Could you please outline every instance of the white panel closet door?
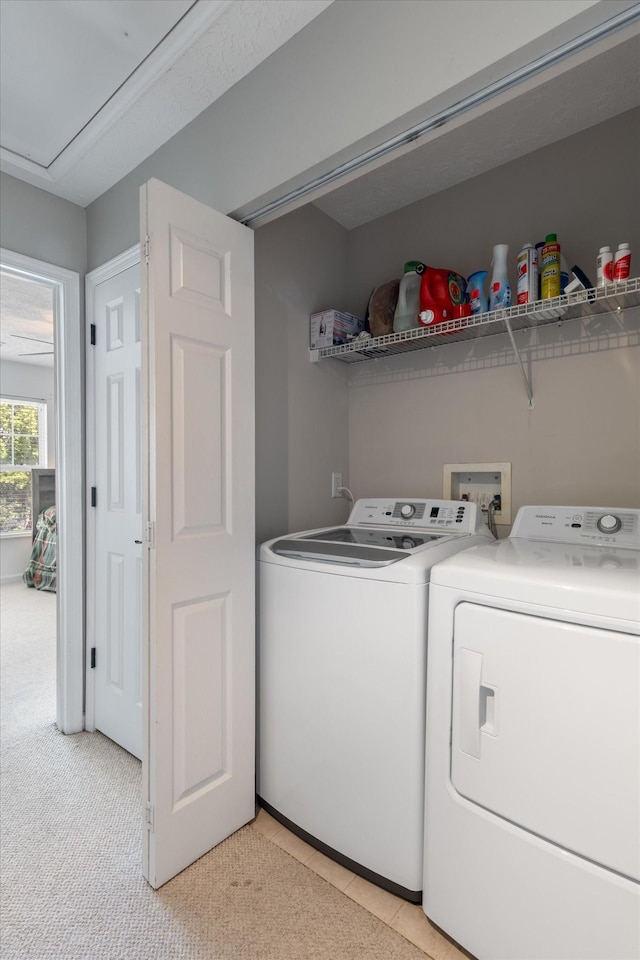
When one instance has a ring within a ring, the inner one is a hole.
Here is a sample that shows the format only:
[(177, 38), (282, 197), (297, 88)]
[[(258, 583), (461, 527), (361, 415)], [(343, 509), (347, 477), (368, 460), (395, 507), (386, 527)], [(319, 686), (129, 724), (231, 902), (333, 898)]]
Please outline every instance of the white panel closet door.
[(142, 540), (140, 454), (140, 267), (139, 263), (95, 285), (93, 298), (95, 331), (94, 362), (94, 437), (96, 487), (94, 551), (94, 581), (89, 593), (91, 623), (95, 650), (94, 687), (94, 724), (96, 728), (140, 759), (142, 755), (141, 599), (142, 585)]
[(145, 747), (143, 782), (148, 824), (144, 849), (144, 873), (152, 886), (157, 888), (255, 816), (255, 716), (254, 350), (253, 231), (154, 179), (141, 189), (141, 235), (148, 238), (148, 265), (143, 267), (143, 398), (144, 457), (143, 514), (149, 521), (143, 588), (148, 686), (145, 692)]

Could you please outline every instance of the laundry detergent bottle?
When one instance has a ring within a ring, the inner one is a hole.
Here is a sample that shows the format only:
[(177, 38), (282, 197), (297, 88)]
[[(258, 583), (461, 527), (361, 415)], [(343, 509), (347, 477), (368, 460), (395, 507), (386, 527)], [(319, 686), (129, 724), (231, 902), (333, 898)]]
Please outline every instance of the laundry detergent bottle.
[(472, 315), (487, 312), (488, 308), (488, 299), (485, 290), (485, 281), (489, 272), (482, 270), (473, 273), (468, 277), (467, 284), (467, 300), (470, 306)]
[(511, 306), (511, 288), (507, 271), (507, 264), (508, 244), (499, 244), (494, 246), (492, 262), (493, 271), (490, 288), (489, 305), (489, 311), (491, 311)]
[(420, 295), (421, 275), (425, 270), (424, 264), (418, 261), (409, 261), (404, 264), (404, 274), (400, 281), (398, 295), (398, 299), (394, 315), (393, 330), (397, 333), (419, 327)]

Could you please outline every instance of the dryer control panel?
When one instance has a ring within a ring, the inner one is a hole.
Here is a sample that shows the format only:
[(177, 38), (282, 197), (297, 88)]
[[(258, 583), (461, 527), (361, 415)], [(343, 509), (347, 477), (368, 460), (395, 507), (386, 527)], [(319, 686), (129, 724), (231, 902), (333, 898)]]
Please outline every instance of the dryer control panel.
[(640, 510), (610, 508), (563, 506), (524, 506), (519, 510), (509, 539), (522, 538), (598, 545), (609, 543), (638, 550), (640, 546)]
[(392, 500), (379, 498), (357, 500), (347, 522), (351, 526), (358, 525), (382, 527), (395, 527), (427, 529), (445, 533), (473, 533), (488, 529), (476, 505), (468, 501), (417, 499)]

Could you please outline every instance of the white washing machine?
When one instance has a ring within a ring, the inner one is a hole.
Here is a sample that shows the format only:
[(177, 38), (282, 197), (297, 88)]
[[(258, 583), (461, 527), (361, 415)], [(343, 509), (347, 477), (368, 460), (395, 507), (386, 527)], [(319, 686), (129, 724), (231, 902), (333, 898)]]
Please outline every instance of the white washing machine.
[(424, 724), (429, 574), (433, 564), (469, 546), (493, 540), (474, 503), (454, 501), (373, 499), (356, 501), (346, 526), (309, 531), (272, 540), (259, 548), (258, 798), (265, 809), (305, 840), (354, 871), (412, 901), (419, 903), (422, 885), (424, 802)]
[(533, 506), (520, 508), (509, 540), (472, 549), (440, 564), (432, 573), (429, 631), (426, 756), (424, 909), (429, 918), (480, 960), (638, 960), (640, 948), (640, 510)]

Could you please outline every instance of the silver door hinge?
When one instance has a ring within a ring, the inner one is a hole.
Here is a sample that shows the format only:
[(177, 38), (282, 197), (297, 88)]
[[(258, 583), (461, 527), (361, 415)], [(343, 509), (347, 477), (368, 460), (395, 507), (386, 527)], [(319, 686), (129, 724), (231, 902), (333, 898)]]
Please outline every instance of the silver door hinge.
[(145, 542), (149, 549), (155, 549), (155, 522), (150, 521), (145, 524)]
[(154, 825), (154, 809), (152, 804), (147, 802), (145, 805), (144, 815), (146, 827), (153, 833)]
[(150, 236), (146, 235), (143, 242), (143, 253), (145, 264), (147, 265), (149, 264), (150, 248)]

